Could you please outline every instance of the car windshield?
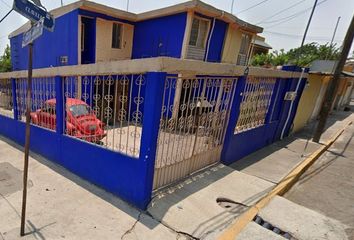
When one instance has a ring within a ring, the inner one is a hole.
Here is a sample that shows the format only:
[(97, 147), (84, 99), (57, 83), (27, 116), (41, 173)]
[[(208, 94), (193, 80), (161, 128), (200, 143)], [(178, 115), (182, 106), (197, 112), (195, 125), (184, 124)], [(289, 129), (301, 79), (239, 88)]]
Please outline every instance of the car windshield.
[(89, 106), (82, 104), (78, 105), (74, 105), (69, 108), (70, 111), (74, 117), (84, 116), (85, 115), (89, 115), (91, 111), (90, 110)]

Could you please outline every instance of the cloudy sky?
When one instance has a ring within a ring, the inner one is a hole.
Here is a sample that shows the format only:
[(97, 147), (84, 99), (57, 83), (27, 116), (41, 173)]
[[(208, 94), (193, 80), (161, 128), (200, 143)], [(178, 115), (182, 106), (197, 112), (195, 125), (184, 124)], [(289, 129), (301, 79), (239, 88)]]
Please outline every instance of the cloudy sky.
[[(233, 13), (242, 19), (251, 23), (257, 24), (265, 29), (262, 35), (266, 37), (268, 43), (276, 50), (283, 49), (287, 50), (295, 47), (300, 46), (302, 37), (314, 0), (234, 0)], [(342, 17), (335, 37), (335, 41), (339, 46), (343, 40), (354, 11), (354, 0), (318, 0), (318, 4), (308, 34), (306, 42), (311, 42), (315, 41), (321, 43), (330, 42), (336, 22), (338, 17)], [(8, 34), (19, 27), (26, 22), (25, 18), (13, 11), (0, 25), (0, 53), (9, 42), (7, 38)], [(178, 3), (184, 2), (187, 0), (130, 0), (129, 7), (129, 11), (137, 13), (168, 6)], [(232, 0), (204, 0), (205, 2), (225, 11), (231, 11)], [(93, 0), (96, 2), (125, 10), (127, 7), (127, 0)], [(0, 0), (0, 19), (10, 10), (12, 4), (12, 0)], [(53, 9), (60, 6), (60, 0), (42, 0), (42, 4), (49, 9)], [(63, 0), (64, 4), (69, 4), (76, 0)]]

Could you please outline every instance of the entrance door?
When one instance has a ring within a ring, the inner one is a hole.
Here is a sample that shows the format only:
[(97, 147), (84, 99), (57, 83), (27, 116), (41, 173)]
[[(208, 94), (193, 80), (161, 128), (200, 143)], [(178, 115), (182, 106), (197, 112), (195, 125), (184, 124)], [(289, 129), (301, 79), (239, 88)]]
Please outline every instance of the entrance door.
[[(161, 111), (160, 125), (158, 143), (155, 165), (154, 186), (155, 190), (180, 180), (201, 169), (220, 161), (221, 152), (224, 141), (225, 133), (228, 123), (232, 100), (235, 93), (237, 78), (209, 77), (184, 78), (178, 77), (167, 77), (165, 84), (163, 104)], [(177, 101), (174, 100), (177, 93), (181, 93)]]
[(81, 64), (86, 64), (95, 63), (95, 37), (96, 29), (95, 19), (93, 18), (81, 17)]

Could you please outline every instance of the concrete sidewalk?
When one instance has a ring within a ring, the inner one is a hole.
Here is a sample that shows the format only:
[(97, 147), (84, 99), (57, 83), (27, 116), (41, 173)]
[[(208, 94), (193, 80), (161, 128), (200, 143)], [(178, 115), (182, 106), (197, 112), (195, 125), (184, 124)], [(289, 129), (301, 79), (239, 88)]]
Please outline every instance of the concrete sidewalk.
[[(246, 210), (271, 190), (277, 182), (297, 165), (305, 156), (320, 146), (310, 142), (305, 152), (307, 132), (300, 134), (261, 150), (231, 166), (227, 166), (220, 164), (195, 175), (180, 184), (159, 193), (155, 196), (147, 212), (141, 212), (122, 201), (118, 198), (83, 180), (59, 166), (36, 155), (32, 155), (30, 162), (27, 222), (27, 230), (28, 234), (24, 239), (192, 239), (196, 238), (205, 239), (214, 239), (239, 216)], [(22, 186), (23, 153), (18, 150), (19, 146), (0, 138), (0, 239), (19, 239), (19, 233)], [(340, 118), (328, 131), (336, 132), (347, 120), (346, 116), (332, 116), (333, 120)]]
[[(320, 144), (312, 143), (308, 136), (312, 136), (312, 129), (310, 128), (283, 141), (274, 144), (252, 154), (229, 166), (219, 165), (195, 176), (176, 186), (158, 194), (153, 201), (148, 211), (152, 216), (172, 228), (189, 234), (197, 238), (204, 239), (215, 239), (245, 211), (264, 196), (292, 170), (310, 154), (320, 148)], [(345, 126), (352, 118), (351, 113), (339, 112), (332, 115), (328, 124), (329, 126), (320, 142), (328, 141), (331, 136)]]

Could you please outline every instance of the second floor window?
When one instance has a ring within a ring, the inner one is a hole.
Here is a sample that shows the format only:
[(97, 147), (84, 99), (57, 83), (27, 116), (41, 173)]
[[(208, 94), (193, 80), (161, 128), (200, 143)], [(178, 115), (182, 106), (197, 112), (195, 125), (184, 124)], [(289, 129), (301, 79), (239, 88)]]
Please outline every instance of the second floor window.
[(193, 20), (191, 32), (190, 36), (189, 45), (201, 48), (205, 48), (205, 45), (208, 31), (209, 23), (207, 20), (202, 19), (198, 18), (194, 18)]
[(119, 49), (121, 48), (122, 36), (122, 24), (117, 23), (113, 23), (112, 34), (112, 48)]
[(251, 41), (251, 36), (248, 34), (244, 34), (243, 32), (242, 37), (241, 44), (239, 53), (242, 54), (243, 54), (247, 55)]

